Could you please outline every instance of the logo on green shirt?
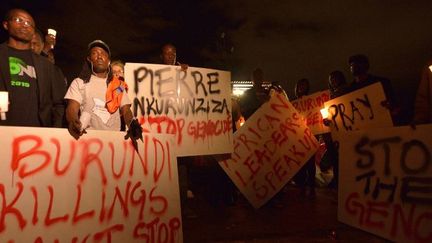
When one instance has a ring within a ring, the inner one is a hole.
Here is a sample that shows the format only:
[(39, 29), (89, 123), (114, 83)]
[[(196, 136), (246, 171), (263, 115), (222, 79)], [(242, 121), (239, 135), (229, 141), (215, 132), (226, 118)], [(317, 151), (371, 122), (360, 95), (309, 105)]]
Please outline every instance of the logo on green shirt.
[(11, 84), (12, 86), (21, 87), (26, 87), (26, 88), (30, 87), (30, 82), (23, 76), (26, 75), (30, 78), (36, 79), (36, 75), (35, 68), (32, 66), (28, 65), (22, 60), (18, 58), (14, 57), (9, 57), (9, 62), (11, 78)]

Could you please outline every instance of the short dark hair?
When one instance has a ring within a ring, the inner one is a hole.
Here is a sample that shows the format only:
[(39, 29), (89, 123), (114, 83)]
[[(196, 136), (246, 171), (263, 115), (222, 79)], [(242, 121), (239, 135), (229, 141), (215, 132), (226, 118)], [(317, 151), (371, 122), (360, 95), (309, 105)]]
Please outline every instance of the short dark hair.
[(41, 37), (42, 43), (45, 43), (44, 36), (42, 32), (39, 28), (35, 28), (35, 34), (39, 35), (40, 39)]
[(348, 60), (348, 64), (354, 63), (358, 63), (369, 64), (369, 61), (367, 56), (362, 54), (358, 54), (350, 56)]
[(166, 43), (161, 47), (161, 51), (162, 53), (164, 49), (168, 47), (171, 47), (176, 50), (176, 48), (174, 44), (169, 42), (167, 43)]

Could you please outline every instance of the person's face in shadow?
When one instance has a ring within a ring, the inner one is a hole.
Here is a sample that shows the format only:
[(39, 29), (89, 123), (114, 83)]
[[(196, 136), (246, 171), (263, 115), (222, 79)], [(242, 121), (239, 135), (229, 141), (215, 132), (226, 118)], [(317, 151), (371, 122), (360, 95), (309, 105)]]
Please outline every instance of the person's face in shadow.
[(350, 70), (353, 76), (357, 76), (367, 74), (367, 72), (369, 68), (369, 64), (364, 62), (358, 61), (354, 61), (350, 63)]
[(309, 82), (306, 80), (302, 80), (304, 81), (300, 81), (297, 83), (295, 92), (297, 97), (301, 97), (307, 95), (309, 91)]
[(163, 63), (163, 64), (168, 65), (175, 65), (176, 63), (176, 49), (174, 46), (170, 45), (167, 45), (162, 48), (161, 58)]
[(332, 89), (336, 90), (338, 89), (346, 83), (345, 78), (338, 74), (330, 74), (328, 82), (329, 82), (329, 85)]

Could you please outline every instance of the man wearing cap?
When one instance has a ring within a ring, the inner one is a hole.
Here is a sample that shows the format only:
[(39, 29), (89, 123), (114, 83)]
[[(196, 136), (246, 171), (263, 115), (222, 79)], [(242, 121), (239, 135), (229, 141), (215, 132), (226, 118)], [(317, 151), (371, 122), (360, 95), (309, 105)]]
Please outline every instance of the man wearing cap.
[(139, 125), (134, 119), (130, 109), (131, 103), (126, 92), (127, 87), (125, 82), (112, 76), (109, 66), (110, 64), (110, 50), (107, 44), (100, 40), (95, 40), (88, 45), (88, 54), (82, 70), (78, 78), (74, 79), (69, 88), (65, 97), (68, 101), (66, 112), (66, 118), (68, 122), (68, 129), (70, 134), (77, 140), (85, 131), (85, 129), (108, 130), (120, 131), (120, 117), (121, 115), (129, 128), (134, 120), (133, 125)]
[(0, 91), (7, 91), (10, 102), (8, 111), (6, 114), (6, 120), (0, 120), (0, 125), (45, 127), (62, 127), (64, 112), (64, 96), (66, 89), (64, 77), (60, 72), (56, 72), (55, 67), (45, 58), (35, 54), (31, 50), (31, 42), (32, 38), (35, 33), (35, 23), (32, 17), (27, 11), (20, 9), (12, 9), (6, 15), (2, 25), (4, 29), (8, 32), (8, 40), (4, 43), (0, 45)]

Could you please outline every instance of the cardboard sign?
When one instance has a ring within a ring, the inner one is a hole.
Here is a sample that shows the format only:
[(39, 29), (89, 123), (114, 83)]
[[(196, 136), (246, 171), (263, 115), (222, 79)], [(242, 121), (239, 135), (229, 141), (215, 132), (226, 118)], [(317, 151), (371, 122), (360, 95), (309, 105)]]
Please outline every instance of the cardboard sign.
[(133, 102), (132, 109), (142, 125), (145, 132), (169, 134), (175, 135), (178, 148), (178, 156), (186, 156), (228, 153), (232, 153), (232, 133), (230, 72), (190, 67), (185, 72), (178, 66), (132, 63), (127, 63), (125, 67), (125, 77), (129, 87), (129, 96)]
[(341, 136), (342, 142), (340, 146), (338, 218), (340, 221), (390, 240), (400, 242), (432, 242), (432, 136), (432, 125), (418, 126), (415, 131), (410, 127), (384, 128), (345, 133)]
[(330, 132), (330, 128), (324, 125), (322, 116), (320, 112), (321, 109), (324, 108), (324, 103), (330, 99), (330, 95), (328, 90), (317, 92), (316, 93), (291, 101), (292, 104), (297, 110), (304, 118), (312, 133), (316, 135)]
[(386, 100), (384, 92), (381, 83), (376, 83), (366, 87), (331, 100), (325, 103), (325, 107), (328, 109), (329, 115), (328, 119), (331, 121), (331, 128), (332, 134), (345, 131), (352, 131), (369, 128), (389, 127), (393, 126), (391, 115), (389, 110), (380, 103)]
[(0, 242), (157, 242), (161, 241), (172, 242), (182, 242), (182, 228), (176, 158), (172, 138), (167, 136), (156, 136), (145, 134), (143, 143), (138, 143), (139, 155), (134, 149), (130, 142), (123, 139), (124, 133), (119, 132), (90, 130), (77, 141), (73, 139), (65, 129), (14, 127), (0, 127)]
[(255, 208), (259, 208), (275, 195), (298, 171), (315, 152), (318, 147), (318, 143), (300, 115), (283, 94), (275, 94), (271, 99), (260, 107), (234, 135), (234, 149), (230, 159), (222, 160), (218, 163), (233, 181), (238, 188)]

